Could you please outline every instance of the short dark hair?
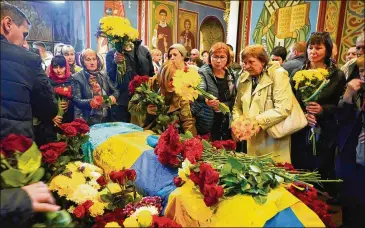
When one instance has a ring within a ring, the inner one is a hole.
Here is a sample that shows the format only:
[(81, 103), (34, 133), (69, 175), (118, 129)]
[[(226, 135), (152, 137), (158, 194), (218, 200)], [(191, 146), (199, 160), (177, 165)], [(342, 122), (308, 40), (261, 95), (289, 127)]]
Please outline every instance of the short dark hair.
[(191, 23), (190, 19), (185, 19), (184, 22), (184, 26), (186, 22), (189, 22), (191, 26)]
[(46, 49), (46, 47), (45, 43), (44, 43), (40, 41), (37, 41), (33, 43), (33, 47), (35, 45), (36, 46), (40, 46)]
[(32, 25), (31, 24), (29, 20), (23, 12), (17, 7), (6, 2), (0, 2), (1, 10), (1, 21), (4, 17), (9, 16), (19, 28), (19, 26), (20, 26), (26, 21), (28, 25)]
[(203, 62), (200, 58), (196, 58), (191, 61), (196, 64), (196, 66), (200, 67), (199, 68), (203, 65)]
[(53, 57), (51, 61), (51, 66), (54, 67), (58, 66), (62, 67), (66, 67), (66, 60), (64, 56), (62, 55), (57, 55)]
[(271, 52), (271, 56), (272, 55), (278, 56), (282, 58), (282, 61), (285, 61), (287, 55), (287, 51), (285, 47), (279, 46), (277, 46), (273, 48)]
[[(332, 40), (328, 32), (315, 32), (313, 33), (312, 33), (307, 43), (306, 48), (308, 50), (309, 45), (318, 45), (322, 44), (324, 45), (326, 49), (326, 53), (324, 62), (327, 66), (330, 65), (331, 61), (332, 52), (333, 44)], [(306, 51), (305, 54), (305, 58), (307, 65), (309, 62), (308, 55), (308, 51)]]
[(205, 50), (200, 54), (203, 56), (205, 52), (206, 53), (209, 55), (209, 52)]
[(229, 50), (233, 51), (233, 46), (229, 44), (225, 44), (231, 49)]
[(161, 9), (159, 12), (159, 16), (161, 13), (165, 13), (163, 14), (167, 15), (167, 11), (165, 9)]

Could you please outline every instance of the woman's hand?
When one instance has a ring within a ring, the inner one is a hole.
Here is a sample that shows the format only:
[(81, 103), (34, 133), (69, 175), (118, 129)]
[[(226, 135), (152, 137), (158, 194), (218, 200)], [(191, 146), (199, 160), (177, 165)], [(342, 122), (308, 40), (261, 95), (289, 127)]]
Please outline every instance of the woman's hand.
[(63, 117), (61, 116), (57, 116), (53, 118), (53, 121), (56, 126), (59, 126), (62, 122)]
[(116, 104), (116, 98), (112, 95), (110, 96), (109, 97), (109, 98), (111, 102), (111, 104)]
[(211, 108), (215, 111), (218, 111), (219, 110), (218, 106), (219, 108), (219, 100), (216, 99), (212, 100), (205, 99), (206, 104), (211, 107), (213, 107)]
[(152, 104), (149, 104), (147, 107), (147, 113), (151, 115), (157, 115), (157, 112), (156, 114), (157, 110), (157, 106)]
[(304, 116), (306, 116), (308, 122), (308, 126), (315, 127), (317, 123), (315, 115), (308, 113)]
[(365, 82), (359, 79), (353, 79), (349, 82), (348, 82), (346, 90), (343, 98), (345, 102), (352, 104), (352, 97), (361, 89), (363, 84)]
[(363, 144), (365, 143), (365, 132), (362, 132), (359, 136), (359, 141), (362, 145)]
[(52, 212), (60, 210), (60, 206), (57, 206), (55, 200), (52, 195), (46, 184), (42, 182), (38, 182), (33, 184), (22, 187), (22, 188), (28, 195), (31, 200), (34, 212)]
[(115, 63), (122, 63), (124, 60), (125, 59), (123, 55), (120, 53), (116, 51), (114, 55), (114, 59)]
[(59, 103), (59, 107), (63, 110), (66, 111), (68, 109), (69, 101), (62, 101)]
[(316, 115), (318, 115), (322, 113), (323, 111), (323, 109), (321, 105), (316, 102), (309, 102), (307, 107), (306, 105), (306, 110), (310, 113)]

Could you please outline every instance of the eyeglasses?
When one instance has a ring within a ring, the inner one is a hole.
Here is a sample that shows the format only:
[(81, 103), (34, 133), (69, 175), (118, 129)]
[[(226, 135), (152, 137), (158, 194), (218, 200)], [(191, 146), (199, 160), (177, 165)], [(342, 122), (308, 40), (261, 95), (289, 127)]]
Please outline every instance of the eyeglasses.
[(216, 61), (221, 60), (219, 61), (224, 61), (228, 58), (225, 56), (218, 56), (212, 55), (211, 59), (212, 57), (212, 60)]

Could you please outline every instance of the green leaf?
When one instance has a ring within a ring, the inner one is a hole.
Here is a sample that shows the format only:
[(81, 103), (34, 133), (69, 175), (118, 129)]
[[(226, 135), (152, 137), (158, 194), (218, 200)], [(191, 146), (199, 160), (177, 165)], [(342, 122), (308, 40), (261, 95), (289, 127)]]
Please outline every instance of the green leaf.
[(267, 200), (267, 196), (257, 195), (256, 195), (253, 197), (256, 203), (260, 204), (264, 204)]
[(113, 198), (112, 197), (111, 195), (107, 194), (102, 194), (101, 196), (100, 194), (100, 199), (104, 202), (111, 202)]
[(224, 164), (222, 168), (220, 173), (222, 176), (230, 174), (232, 170), (232, 168), (231, 164), (227, 163), (225, 164)]
[(205, 149), (209, 149), (212, 148), (212, 145), (207, 141), (203, 139), (202, 142), (203, 146)]
[(65, 227), (69, 225), (72, 221), (71, 215), (65, 210), (60, 210), (62, 211), (51, 212), (47, 212), (45, 213), (47, 221), (47, 224), (52, 227)]
[(243, 167), (242, 164), (239, 162), (240, 161), (230, 156), (228, 156), (228, 163), (230, 163), (233, 169), (242, 170)]
[(27, 178), (26, 176), (25, 185), (26, 185), (38, 182), (40, 180), (41, 180), (45, 173), (44, 167), (43, 169), (42, 167), (38, 169), (34, 172), (30, 174), (28, 174)]
[(275, 179), (276, 179), (278, 183), (280, 183), (284, 182), (284, 178), (281, 177), (277, 175), (275, 175)]
[(226, 176), (221, 180), (228, 186), (232, 186), (239, 183), (238, 178), (232, 175), (228, 175)]
[(42, 156), (36, 144), (33, 142), (32, 146), (26, 151), (23, 153), (21, 155), (18, 160), (18, 168), (24, 173), (30, 173), (35, 171), (41, 166), (41, 162)]
[(180, 136), (182, 140), (187, 140), (193, 138), (193, 136), (191, 132), (190, 131), (186, 131), (185, 134), (181, 134)]
[(1, 174), (1, 176), (5, 184), (11, 187), (20, 187), (24, 186), (24, 185), (26, 178), (25, 174), (20, 171), (21, 170), (15, 169), (10, 169), (3, 171)]
[(242, 193), (244, 193), (251, 188), (251, 185), (250, 184), (246, 182), (247, 184), (244, 186), (242, 187), (241, 185), (241, 189)]
[(256, 173), (261, 173), (261, 169), (255, 165), (250, 165), (250, 167), (249, 165), (250, 169)]
[(114, 204), (112, 203), (110, 203), (105, 207), (109, 210), (114, 210), (115, 208)]

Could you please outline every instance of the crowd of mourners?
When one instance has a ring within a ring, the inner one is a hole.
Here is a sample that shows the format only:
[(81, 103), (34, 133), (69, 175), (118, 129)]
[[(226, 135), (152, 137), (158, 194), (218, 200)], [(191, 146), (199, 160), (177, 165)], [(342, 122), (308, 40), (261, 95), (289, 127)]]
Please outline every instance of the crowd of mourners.
[[(77, 118), (82, 118), (90, 125), (108, 122), (119, 122), (134, 123), (148, 130), (156, 116), (157, 106), (148, 104), (145, 118), (136, 118), (134, 113), (136, 101), (132, 101), (128, 88), (129, 82), (137, 75), (150, 77), (149, 88), (163, 96), (169, 108), (168, 114), (177, 115), (181, 133), (189, 131), (196, 135), (208, 135), (210, 140), (225, 140), (232, 139), (237, 141), (237, 151), (257, 156), (273, 152), (279, 156), (276, 161), (292, 163), (295, 169), (318, 170), (323, 179), (343, 179), (343, 184), (325, 184), (324, 188), (332, 197), (332, 203), (338, 203), (342, 206), (343, 224), (350, 227), (354, 226), (365, 227), (363, 216), (365, 209), (365, 90), (364, 31), (356, 38), (356, 46), (349, 48), (345, 65), (339, 68), (337, 62), (337, 49), (328, 32), (313, 32), (306, 42), (301, 41), (294, 44), (288, 53), (284, 47), (276, 46), (269, 54), (263, 45), (251, 45), (244, 48), (239, 55), (240, 62), (236, 64), (232, 46), (218, 41), (207, 51), (200, 52), (194, 48), (189, 54), (182, 44), (174, 44), (168, 49), (167, 56), (163, 58), (161, 51), (154, 49), (150, 51), (137, 40), (124, 47), (124, 52), (120, 53), (113, 49), (109, 51), (104, 59), (95, 51), (89, 48), (77, 54), (71, 45), (65, 44), (56, 45), (53, 53), (47, 52), (45, 44), (37, 41), (30, 48), (26, 40), (30, 27), (29, 21), (21, 11), (12, 5), (1, 2), (1, 139), (12, 133), (24, 135), (35, 140), (38, 146), (55, 141), (60, 123), (68, 123)], [(328, 85), (322, 90), (316, 102), (303, 103), (293, 85), (293, 77), (298, 70), (325, 68), (331, 72)], [(194, 102), (187, 102), (177, 95), (172, 84), (174, 73), (187, 67), (197, 70), (201, 77), (200, 87), (217, 98), (209, 101), (201, 96)], [(23, 211), (25, 201), (18, 202), (16, 197), (29, 197), (33, 202), (33, 211), (56, 210), (57, 207), (37, 208), (35, 201), (39, 200), (35, 195), (40, 193), (34, 188), (26, 187), (12, 191), (1, 192), (1, 221), (7, 216), (13, 216)], [(309, 125), (287, 137), (273, 138), (265, 131), (289, 116), (295, 98), (299, 102)], [(232, 133), (230, 123), (243, 114), (256, 119), (260, 127), (260, 131), (248, 141), (238, 142)], [(109, 98), (112, 105), (94, 109), (91, 101), (96, 94)], [(56, 99), (56, 88), (71, 88), (72, 94), (66, 99)], [(313, 154), (313, 146), (310, 139), (312, 127), (320, 127), (320, 132), (316, 136), (316, 149), (319, 153)], [(223, 115), (218, 108), (219, 102), (226, 104), (232, 112)], [(126, 61), (126, 71), (124, 75), (118, 75), (118, 63)], [(43, 203), (54, 204), (51, 196)], [(59, 115), (61, 109), (65, 114)], [(46, 187), (42, 185), (38, 190)]]

